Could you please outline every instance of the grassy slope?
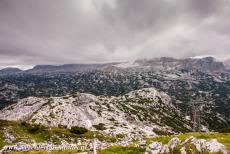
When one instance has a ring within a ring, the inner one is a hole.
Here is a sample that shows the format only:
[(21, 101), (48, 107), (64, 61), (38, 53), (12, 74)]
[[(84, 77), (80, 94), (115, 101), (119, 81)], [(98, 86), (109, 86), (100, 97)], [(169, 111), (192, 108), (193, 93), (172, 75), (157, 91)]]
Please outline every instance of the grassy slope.
[[(6, 144), (4, 141), (3, 137), (3, 133), (4, 129), (7, 129), (9, 133), (13, 134), (17, 139), (15, 142), (22, 141), (29, 139), (32, 139), (38, 142), (41, 142), (46, 141), (52, 139), (55, 143), (59, 143), (58, 139), (51, 136), (58, 136), (63, 139), (68, 140), (71, 138), (73, 139), (84, 138), (93, 138), (93, 134), (97, 134), (96, 135), (99, 139), (109, 141), (113, 141), (117, 139), (114, 137), (103, 136), (103, 135), (97, 132), (87, 132), (86, 134), (82, 135), (76, 135), (71, 133), (68, 129), (62, 128), (46, 128), (41, 126), (41, 129), (34, 133), (29, 132), (27, 128), (19, 123), (18, 122), (6, 121), (0, 120), (0, 148)], [(200, 133), (196, 132), (198, 133), (190, 133), (182, 134), (175, 137), (177, 137), (182, 140), (191, 136), (193, 136), (197, 138), (210, 139), (216, 138), (219, 142), (224, 144), (228, 149), (230, 152), (230, 133)], [(99, 150), (98, 153), (101, 154), (143, 154), (145, 150), (146, 149), (142, 149), (130, 146), (130, 147), (113, 146), (113, 147), (108, 148), (103, 150)], [(147, 144), (149, 144), (153, 142), (154, 141), (158, 141), (164, 143), (162, 144), (168, 143), (169, 140), (175, 136), (164, 136), (166, 137), (148, 138), (147, 139)], [(24, 153), (27, 154), (45, 154), (48, 152), (42, 151), (32, 151), (30, 152), (15, 152), (11, 154), (15, 154)], [(61, 153), (66, 154), (70, 154), (78, 152), (76, 150), (70, 151), (66, 150), (68, 151), (56, 151), (50, 152), (48, 153), (57, 154)]]
[(112, 147), (110, 147), (106, 149), (102, 150), (98, 150), (98, 154), (143, 154), (145, 151), (145, 149), (137, 148), (138, 147), (133, 147), (129, 146), (131, 147), (114, 146)]
[[(119, 138), (110, 136), (106, 136), (98, 132), (93, 132), (89, 131), (86, 133), (81, 135), (77, 135), (70, 132), (70, 130), (65, 128), (61, 128), (49, 127), (49, 128), (42, 126), (37, 125), (33, 125), (25, 126), (18, 122), (10, 121), (0, 120), (0, 148), (7, 144), (7, 145), (9, 144), (4, 142), (4, 131), (7, 130), (7, 132), (13, 135), (16, 139), (14, 142), (15, 143), (22, 141), (29, 143), (30, 143), (30, 140), (35, 140), (36, 142), (40, 142), (51, 141), (56, 144), (60, 144), (60, 139), (63, 139), (67, 141), (75, 141), (80, 138), (89, 139), (93, 139), (94, 135), (100, 140), (106, 141), (109, 142), (114, 142)], [(32, 130), (30, 129), (35, 127), (33, 126), (38, 127), (38, 130), (34, 131), (30, 131)]]

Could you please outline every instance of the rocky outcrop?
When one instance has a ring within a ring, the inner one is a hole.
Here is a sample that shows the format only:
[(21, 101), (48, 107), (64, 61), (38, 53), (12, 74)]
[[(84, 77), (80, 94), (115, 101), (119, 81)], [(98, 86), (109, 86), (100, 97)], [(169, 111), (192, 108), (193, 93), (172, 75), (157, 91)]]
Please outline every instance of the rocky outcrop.
[[(161, 154), (177, 152), (178, 154), (178, 150), (181, 154), (186, 154), (188, 150), (189, 151), (193, 153), (194, 152), (218, 153), (219, 152), (223, 154), (228, 154), (228, 150), (227, 149), (224, 145), (220, 143), (215, 139), (208, 140), (202, 139), (197, 139), (193, 137), (190, 137), (188, 138), (182, 142), (177, 138), (173, 138), (167, 143), (169, 144), (162, 145), (162, 144), (158, 142), (154, 142), (147, 146), (146, 150), (146, 154)], [(187, 148), (189, 147), (196, 147), (194, 148)]]
[[(168, 95), (153, 88), (147, 88), (141, 90), (133, 91), (123, 96), (115, 97), (96, 96), (85, 93), (77, 93), (61, 97), (40, 98), (32, 97), (20, 100), (17, 104), (12, 105), (0, 111), (0, 119), (22, 121), (29, 121), (30, 123), (41, 124), (47, 126), (52, 126), (57, 127), (61, 125), (67, 126), (69, 128), (76, 126), (84, 127), (95, 131), (97, 125), (104, 126), (99, 129), (108, 134), (117, 134), (124, 133), (126, 134), (132, 132), (137, 133), (141, 132), (147, 135), (156, 135), (153, 130), (159, 130), (165, 133), (173, 133), (177, 130), (181, 131), (190, 129), (188, 122), (181, 116), (179, 111), (172, 105), (171, 99)], [(177, 116), (177, 119), (173, 118)]]

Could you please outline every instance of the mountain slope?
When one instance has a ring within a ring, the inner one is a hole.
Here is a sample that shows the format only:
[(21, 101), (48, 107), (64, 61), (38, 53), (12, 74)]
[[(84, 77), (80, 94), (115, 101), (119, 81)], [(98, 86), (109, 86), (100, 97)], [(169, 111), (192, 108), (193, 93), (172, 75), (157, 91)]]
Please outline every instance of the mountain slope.
[(0, 111), (0, 119), (11, 120), (29, 121), (32, 123), (40, 124), (48, 126), (56, 126), (64, 125), (68, 127), (77, 126), (85, 127), (93, 130), (97, 129), (102, 130), (106, 133), (111, 134), (111, 133), (118, 134), (123, 133), (127, 134), (131, 132), (135, 134), (140, 132), (141, 133), (149, 135), (155, 135), (154, 131), (157, 132), (171, 133), (176, 132), (183, 132), (191, 129), (189, 122), (184, 119), (179, 112), (173, 105), (169, 96), (162, 92), (158, 92), (154, 87), (145, 89), (134, 91), (122, 96), (114, 97), (96, 96), (84, 93), (75, 93), (75, 94), (62, 97), (40, 98), (31, 97), (20, 100), (17, 104), (12, 105)]
[(23, 73), (30, 74), (50, 74), (67, 73), (79, 73), (93, 71), (97, 70), (101, 70), (112, 65), (117, 64), (115, 63), (107, 63), (103, 64), (73, 64), (55, 65), (37, 65), (32, 68), (33, 69), (27, 70)]
[(226, 69), (223, 63), (222, 62), (218, 62), (215, 58), (211, 57), (205, 57), (200, 59), (192, 58), (180, 59), (176, 59), (169, 57), (160, 57), (162, 58), (147, 59), (137, 60), (132, 63), (126, 63), (114, 65), (115, 67), (120, 69), (124, 69), (127, 71), (174, 71), (186, 70), (193, 71), (200, 70), (198, 71), (211, 72), (216, 72), (225, 71)]
[(12, 75), (0, 75), (0, 108), (16, 102), (20, 99), (32, 96), (39, 97), (51, 97), (62, 96), (73, 93), (77, 91), (85, 93), (90, 93), (98, 96), (100, 95), (115, 96), (123, 95), (131, 91), (146, 88), (151, 88), (153, 87), (168, 94), (172, 98), (172, 102), (181, 112), (185, 116), (191, 116), (193, 111), (193, 102), (201, 104), (199, 108), (201, 115), (201, 123), (214, 130), (217, 129), (230, 127), (230, 92), (230, 73), (222, 64), (211, 57), (199, 58), (177, 59), (164, 57), (150, 60), (139, 60), (132, 63), (126, 63), (112, 64), (97, 66), (101, 69), (94, 69), (95, 65), (80, 65), (83, 69), (77, 69), (79, 65), (75, 65), (77, 72), (70, 72), (66, 73), (62, 70), (69, 70), (73, 65), (49, 66), (38, 66), (34, 68), (42, 71), (33, 73), (29, 71), (24, 71), (20, 73)]
[(230, 59), (228, 59), (223, 62), (226, 68), (229, 69), (230, 69)]

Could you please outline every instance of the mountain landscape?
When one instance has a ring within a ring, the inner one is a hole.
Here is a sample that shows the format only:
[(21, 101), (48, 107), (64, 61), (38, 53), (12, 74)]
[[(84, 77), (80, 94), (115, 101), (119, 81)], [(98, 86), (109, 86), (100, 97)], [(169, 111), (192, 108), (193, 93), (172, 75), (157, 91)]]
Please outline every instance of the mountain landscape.
[[(99, 64), (70, 64), (57, 66), (49, 65), (39, 65), (29, 70), (24, 71), (14, 68), (7, 68), (0, 71), (0, 83), (1, 87), (0, 94), (1, 102), (0, 119), (19, 122), (17, 127), (21, 128), (20, 122), (27, 122), (32, 127), (39, 126), (71, 130), (72, 128), (77, 127), (86, 129), (91, 132), (97, 132), (109, 137), (114, 136), (127, 136), (117, 141), (117, 144), (122, 141), (128, 144), (131, 138), (138, 138), (142, 141), (147, 141), (143, 138), (165, 135), (174, 135), (180, 133), (186, 133), (194, 131), (220, 131), (230, 128), (230, 72), (224, 63), (217, 61), (212, 57), (199, 58), (177, 59), (165, 57), (147, 60), (147, 59), (130, 62)], [(2, 129), (7, 130), (9, 126), (2, 125)], [(59, 144), (63, 138), (59, 135)], [(24, 140), (18, 139), (29, 144), (28, 140)], [(2, 138), (9, 132), (5, 131)], [(36, 141), (36, 137), (31, 139)]]
[(1, 72), (0, 78), (1, 92), (0, 91), (1, 108), (2, 108), (16, 102), (20, 99), (32, 96), (37, 97), (58, 97), (68, 95), (76, 92), (89, 93), (93, 95), (99, 96), (103, 95), (108, 96), (118, 96), (127, 94), (129, 92), (145, 88), (154, 88), (159, 91), (165, 92), (171, 99), (174, 106), (185, 116), (191, 116), (194, 106), (199, 106), (199, 110), (201, 118), (201, 123), (212, 130), (230, 127), (230, 104), (229, 106), (230, 97), (228, 91), (230, 91), (230, 76), (229, 71), (222, 62), (217, 62), (214, 58), (208, 57), (201, 59), (176, 59), (164, 57), (150, 60), (138, 60), (132, 63), (128, 63), (92, 65), (77, 65), (45, 66), (36, 66), (30, 70), (12, 72), (12, 68), (8, 73), (5, 69)]
[(164, 154), (230, 154), (230, 28), (230, 0), (32, 0), (0, 0), (0, 154)]

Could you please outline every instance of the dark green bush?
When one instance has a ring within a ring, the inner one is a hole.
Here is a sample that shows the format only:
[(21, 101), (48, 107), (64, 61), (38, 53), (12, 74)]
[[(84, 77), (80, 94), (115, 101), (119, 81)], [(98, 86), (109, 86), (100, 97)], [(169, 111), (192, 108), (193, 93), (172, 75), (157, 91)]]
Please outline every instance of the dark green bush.
[(230, 133), (230, 128), (225, 128), (221, 129), (218, 129), (217, 132), (222, 133)]
[(43, 130), (44, 130), (45, 127), (44, 127), (40, 125), (32, 125), (26, 122), (21, 122), (21, 125), (30, 133), (37, 133)]
[(92, 126), (98, 130), (106, 130), (105, 124), (101, 123), (97, 124), (99, 125), (94, 125)]
[(89, 131), (85, 128), (83, 127), (79, 127), (75, 126), (71, 128), (70, 132), (78, 135), (84, 134)]

